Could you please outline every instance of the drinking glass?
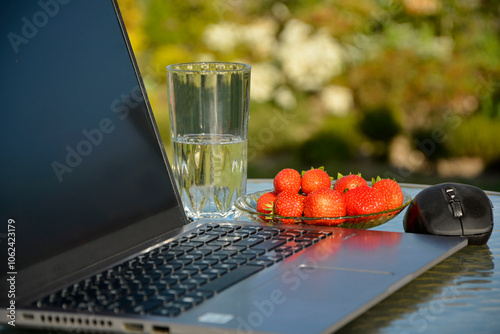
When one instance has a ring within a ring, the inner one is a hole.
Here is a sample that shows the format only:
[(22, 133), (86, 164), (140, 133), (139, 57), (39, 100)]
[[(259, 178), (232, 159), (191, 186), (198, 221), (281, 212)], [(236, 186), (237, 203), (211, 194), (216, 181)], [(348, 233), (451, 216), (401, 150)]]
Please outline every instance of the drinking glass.
[(249, 110), (250, 78), (251, 66), (240, 63), (216, 62), (198, 62), (167, 65), (168, 91), (171, 131), (174, 153), (172, 167), (186, 214), (191, 219), (210, 218), (225, 219), (235, 214), (234, 201), (246, 192), (247, 172), (247, 145)]

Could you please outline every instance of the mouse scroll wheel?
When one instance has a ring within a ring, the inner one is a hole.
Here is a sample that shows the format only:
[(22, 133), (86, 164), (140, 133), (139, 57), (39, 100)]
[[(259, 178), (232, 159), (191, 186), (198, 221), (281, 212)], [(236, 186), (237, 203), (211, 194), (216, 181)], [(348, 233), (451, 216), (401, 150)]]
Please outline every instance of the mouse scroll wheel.
[(459, 200), (457, 198), (456, 200), (456, 195), (454, 189), (452, 188), (448, 188), (447, 187), (446, 192), (450, 198), (450, 200), (449, 202), (451, 206), (453, 213), (454, 217), (462, 217), (463, 215), (462, 208)]

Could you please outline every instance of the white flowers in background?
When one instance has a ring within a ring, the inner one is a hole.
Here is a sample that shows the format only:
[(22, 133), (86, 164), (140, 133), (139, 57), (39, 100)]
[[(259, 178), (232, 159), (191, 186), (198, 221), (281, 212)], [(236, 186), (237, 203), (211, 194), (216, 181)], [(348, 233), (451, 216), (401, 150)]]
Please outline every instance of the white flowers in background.
[(343, 68), (343, 50), (336, 40), (326, 32), (321, 30), (314, 32), (313, 27), (297, 19), (293, 19), (288, 22), (280, 36), (280, 41), (277, 51), (277, 58), (281, 62), (284, 73), (296, 89), (307, 91), (314, 91), (319, 89), (333, 78), (341, 73)]
[(334, 115), (339, 116), (345, 116), (354, 105), (352, 90), (346, 87), (335, 85), (331, 85), (323, 88), (320, 93), (320, 99), (324, 106), (327, 111)]
[(261, 18), (247, 25), (242, 25), (224, 21), (217, 24), (208, 25), (205, 30), (202, 38), (207, 47), (212, 50), (224, 53), (232, 52), (238, 45), (245, 45), (250, 47), (251, 51), (261, 58), (265, 58), (271, 56), (276, 44), (276, 35), (278, 28), (277, 22), (269, 18)]
[(273, 20), (269, 18), (262, 18), (249, 25), (240, 26), (242, 39), (241, 42), (251, 47), (253, 53), (263, 58), (270, 57), (276, 45), (276, 34), (279, 28), (277, 23)]
[(229, 22), (223, 22), (216, 24), (211, 24), (207, 26), (203, 34), (202, 38), (204, 42), (210, 49), (221, 52), (231, 52), (238, 44), (241, 38), (240, 33), (239, 25)]
[[(296, 19), (292, 19), (286, 23), (282, 32), (277, 39), (279, 27), (277, 22), (271, 18), (261, 18), (251, 23), (244, 25), (225, 21), (207, 26), (203, 34), (203, 40), (209, 49), (216, 52), (228, 53), (232, 52), (239, 46), (246, 46), (255, 58), (267, 60), (252, 64), (251, 87), (251, 96), (252, 100), (263, 103), (273, 100), (276, 104), (285, 109), (290, 109), (295, 107), (297, 103), (295, 96), (290, 87), (282, 86), (286, 81), (294, 89), (301, 91), (319, 91), (334, 77), (342, 73), (344, 65), (344, 50), (340, 45), (330, 34), (323, 30), (316, 31), (312, 26)], [(337, 101), (338, 107), (327, 107), (335, 113), (342, 113), (346, 109), (350, 108), (345, 93), (337, 92), (337, 96), (343, 95), (343, 104)], [(327, 95), (335, 94), (327, 90)], [(340, 101), (342, 97), (336, 97)]]
[(253, 65), (252, 64), (251, 85), (251, 93), (250, 95), (251, 99), (261, 103), (269, 101), (273, 96), (274, 92), (276, 88), (282, 81), (282, 75), (279, 69), (269, 63), (258, 63)]
[(274, 100), (277, 105), (284, 109), (290, 110), (295, 108), (297, 104), (297, 101), (293, 92), (288, 87), (284, 86), (281, 86), (275, 91), (274, 96)]

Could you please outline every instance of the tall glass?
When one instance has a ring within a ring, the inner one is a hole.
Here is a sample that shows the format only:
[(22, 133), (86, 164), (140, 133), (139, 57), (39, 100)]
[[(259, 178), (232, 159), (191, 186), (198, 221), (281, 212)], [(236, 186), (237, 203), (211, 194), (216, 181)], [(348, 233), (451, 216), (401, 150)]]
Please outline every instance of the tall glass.
[(251, 67), (247, 64), (219, 62), (203, 62), (176, 64), (167, 66), (168, 94), (170, 111), (171, 133), (174, 150), (172, 166), (187, 216), (192, 219), (207, 218), (227, 218), (234, 214), (235, 208), (233, 204), (235, 200), (246, 192), (247, 172), (247, 145), (249, 110), (250, 78)]

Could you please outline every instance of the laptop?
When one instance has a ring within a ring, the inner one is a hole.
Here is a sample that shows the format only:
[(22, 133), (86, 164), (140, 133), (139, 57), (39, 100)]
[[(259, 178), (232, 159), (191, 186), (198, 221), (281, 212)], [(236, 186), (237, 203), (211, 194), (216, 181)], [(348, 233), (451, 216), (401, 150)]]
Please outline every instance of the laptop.
[(434, 265), (466, 245), (466, 239), (304, 225), (263, 225), (246, 221), (201, 221), (189, 222), (186, 218), (138, 68), (116, 2), (100, 0), (73, 1), (51, 0), (30, 1), (0, 0), (0, 98), (2, 109), (0, 116), (0, 248), (1, 253), (0, 320), (4, 330), (26, 328), (137, 333), (328, 333), (338, 329)]

